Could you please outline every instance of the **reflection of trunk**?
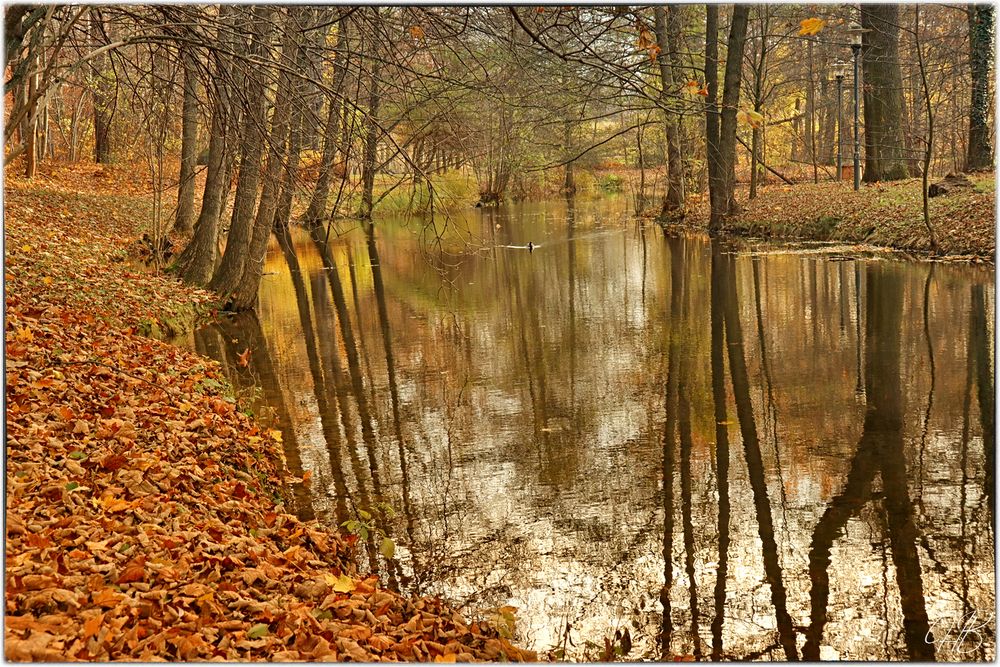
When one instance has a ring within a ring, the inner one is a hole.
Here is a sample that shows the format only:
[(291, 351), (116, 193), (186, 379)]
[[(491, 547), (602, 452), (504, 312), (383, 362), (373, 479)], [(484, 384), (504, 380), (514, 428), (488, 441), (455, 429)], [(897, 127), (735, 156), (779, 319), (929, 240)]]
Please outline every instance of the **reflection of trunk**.
[(986, 472), (984, 483), (990, 514), (990, 527), (994, 526), (995, 500), (995, 430), (994, 399), (995, 393), (993, 375), (990, 365), (990, 350), (985, 303), (984, 288), (983, 284), (976, 284), (971, 288), (972, 294), (970, 326), (970, 354), (975, 365), (979, 415), (981, 424)]
[(275, 232), (287, 264), (295, 292), (296, 302), (304, 338), (307, 356), (323, 433), (327, 446), (334, 484), (335, 498), (335, 513), (338, 524), (349, 519), (346, 503), (350, 495), (341, 467), (341, 435), (329, 402), (330, 390), (327, 386), (319, 353), (311, 313), (309, 295), (291, 237), (287, 228), (281, 228)]
[(390, 325), (378, 251), (374, 233), (374, 225), (368, 223), (366, 230), (368, 253), (373, 280), (373, 286), (376, 298), (388, 376), (394, 428), (397, 442), (398, 453), (400, 458), (403, 508), (403, 512), (407, 522), (407, 532), (411, 545), (414, 539), (414, 524), (409, 495), (409, 476), (405, 441), (403, 435), (395, 359), (392, 348)]
[(671, 614), (670, 591), (673, 581), (674, 476), (674, 442), (677, 413), (678, 371), (680, 352), (679, 348), (680, 332), (676, 330), (680, 315), (684, 276), (677, 239), (671, 239), (671, 297), (668, 336), (667, 380), (665, 394), (665, 416), (662, 452), (663, 468), (663, 500), (664, 522), (663, 547), (664, 569), (664, 584), (660, 594), (660, 599), (663, 610), (661, 637), (661, 659), (668, 660), (673, 627)]
[[(255, 313), (243, 313), (231, 319), (220, 319), (219, 325), (230, 361), (246, 351), (250, 350), (249, 363), (246, 369), (240, 369), (238, 364), (230, 363), (229, 367), (244, 387), (257, 386), (263, 391), (263, 404), (273, 407), (278, 428), (282, 435), (283, 450), (291, 473), (298, 477), (302, 477), (303, 471), (296, 434), (259, 320)], [(292, 493), (295, 499), (297, 514), (304, 519), (315, 518), (308, 489), (300, 482), (292, 485)]]
[(188, 48), (183, 50), (184, 75), (182, 113), (182, 138), (178, 192), (178, 200), (173, 231), (188, 233), (192, 230), (194, 219), (195, 185), (194, 181), (197, 153), (198, 106), (197, 97), (197, 78), (195, 54)]
[[(356, 444), (356, 432), (349, 400), (349, 381), (345, 379), (340, 361), (337, 335), (333, 327), (335, 316), (330, 307), (330, 301), (327, 292), (328, 287), (320, 273), (313, 282), (313, 293), (320, 352), (324, 376), (333, 384), (334, 395), (330, 400), (331, 408), (339, 418), (346, 441), (346, 448), (356, 482), (358, 502), (353, 509), (373, 513), (373, 501), (369, 493), (362, 465)], [(369, 534), (366, 544), (370, 569), (374, 572), (378, 571), (377, 551), (373, 535)]]
[(726, 582), (728, 571), (728, 560), (730, 511), (729, 486), (729, 451), (727, 406), (726, 401), (724, 348), (724, 314), (723, 307), (725, 296), (722, 290), (723, 272), (721, 251), (717, 243), (713, 243), (711, 262), (711, 366), (716, 442), (715, 453), (719, 496), (718, 541), (718, 565), (714, 595), (715, 603), (715, 613), (712, 625), (712, 661), (721, 660), (723, 650), (722, 633), (726, 603)]
[[(332, 255), (330, 247), (324, 240), (322, 230), (318, 229), (313, 230), (312, 237), (321, 256), (331, 291), (346, 355), (351, 387), (361, 424), (362, 439), (366, 448), (373, 490), (376, 502), (385, 500), (381, 485), (376, 455), (376, 440), (373, 420), (365, 391), (356, 342), (351, 323), (347, 305), (337, 267)], [(390, 586), (397, 587), (395, 572), (397, 568), (394, 560), (389, 560)], [(382, 525), (384, 532), (389, 533), (388, 526)], [(346, 405), (341, 405), (342, 412), (346, 410)]]
[(872, 481), (877, 470), (881, 468), (890, 545), (901, 603), (905, 638), (911, 660), (934, 660), (934, 645), (926, 641), (929, 626), (924, 604), (919, 557), (916, 547), (918, 536), (908, 489), (903, 446), (903, 410), (900, 380), (900, 329), (902, 310), (902, 284), (900, 275), (881, 267), (870, 270), (867, 279), (865, 388), (867, 403), (862, 436), (843, 489), (831, 502), (815, 529), (810, 551), (811, 605), (811, 622), (802, 656), (808, 660), (818, 660), (827, 613), (831, 545), (842, 533), (848, 521), (870, 498)]
[(774, 534), (773, 521), (764, 470), (750, 394), (749, 380), (745, 360), (736, 281), (735, 260), (728, 256), (724, 275), (725, 303), (725, 326), (729, 352), (730, 372), (737, 411), (758, 524), (758, 531), (762, 546), (765, 575), (770, 586), (772, 602), (774, 606), (779, 639), (788, 660), (798, 660), (795, 635), (786, 606), (786, 597)]
[(908, 490), (903, 437), (903, 410), (900, 368), (900, 338), (903, 297), (902, 280), (898, 272), (880, 267), (869, 272), (867, 315), (868, 341), (868, 361), (866, 394), (869, 402), (865, 422), (865, 432), (874, 438), (881, 469), (891, 550), (902, 609), (905, 638), (911, 660), (934, 660), (934, 645), (925, 640), (929, 628), (923, 593), (919, 555), (917, 551), (918, 531), (913, 519), (913, 509)]
[(685, 552), (685, 567), (688, 578), (689, 594), (689, 608), (691, 616), (691, 634), (694, 643), (693, 654), (696, 660), (700, 660), (702, 655), (699, 625), (699, 614), (695, 567), (695, 550), (692, 508), (691, 471), (691, 453), (693, 446), (691, 430), (689, 388), (687, 384), (688, 364), (685, 359), (681, 359), (679, 368), (680, 376), (677, 388), (678, 408), (678, 426), (680, 446), (681, 470), (681, 490), (683, 533)]

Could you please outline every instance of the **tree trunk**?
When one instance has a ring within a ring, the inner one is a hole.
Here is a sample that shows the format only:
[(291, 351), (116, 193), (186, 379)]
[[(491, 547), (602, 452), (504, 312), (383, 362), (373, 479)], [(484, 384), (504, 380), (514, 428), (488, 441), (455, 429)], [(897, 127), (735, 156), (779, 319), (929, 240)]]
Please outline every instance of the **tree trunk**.
[[(379, 78), (381, 65), (380, 61), (371, 60), (370, 65), (368, 109), (366, 117), (365, 146), (362, 164), (362, 199), (360, 215), (362, 220), (371, 220), (373, 204), (373, 190), (376, 167), (378, 134), (377, 121), (380, 103)], [(369, 45), (369, 54), (375, 46)], [(376, 7), (375, 12), (379, 12)]]
[(182, 119), (182, 139), (177, 206), (173, 231), (186, 234), (192, 231), (194, 216), (195, 188), (195, 172), (197, 157), (198, 106), (197, 97), (197, 73), (194, 53), (190, 49), (186, 49), (183, 55), (184, 73)]
[[(110, 96), (109, 85), (103, 71), (108, 65), (108, 55), (101, 55), (91, 60), (91, 73), (95, 80), (92, 92), (93, 96), (94, 130), (94, 150), (95, 162), (99, 164), (106, 164), (110, 162), (111, 155), (110, 144), (110, 131), (112, 110)], [(103, 19), (98, 8), (92, 8), (90, 17), (91, 25), (91, 37), (95, 48), (103, 46), (105, 41), (103, 26)]]
[(724, 204), (719, 204), (717, 200), (724, 191), (724, 176), (720, 169), (721, 165), (720, 148), (720, 123), (718, 103), (718, 29), (719, 9), (717, 4), (707, 4), (706, 10), (705, 82), (707, 91), (705, 103), (706, 117), (706, 140), (708, 180), (711, 215), (709, 227), (710, 231), (721, 224), (721, 212), (724, 208)]
[[(278, 200), (278, 193), (281, 181), (281, 171), (285, 162), (294, 87), (291, 73), (283, 71), (280, 76), (272, 119), (269, 143), (272, 149), (268, 156), (266, 169), (263, 178), (263, 186), (251, 237), (247, 251), (242, 274), (231, 294), (227, 306), (234, 311), (252, 310), (256, 305), (268, 240), (274, 227), (274, 218)], [(297, 12), (306, 10), (297, 8), (291, 10), (292, 16), (286, 17), (281, 60), (289, 67), (293, 67), (297, 60), (298, 45), (295, 37), (300, 33), (294, 17)]]
[(746, 39), (749, 5), (734, 5), (728, 42), (718, 146), (717, 189), (721, 184), (721, 190), (716, 196), (712, 196), (712, 208), (709, 226), (710, 233), (718, 232), (727, 217), (738, 212), (735, 196), (736, 122), (740, 92), (742, 63)]
[(864, 83), (865, 163), (864, 182), (890, 181), (907, 178), (909, 174), (905, 154), (902, 124), (903, 102), (902, 78), (898, 52), (899, 7), (894, 5), (861, 4), (861, 25), (867, 31), (863, 33), (862, 59)]
[[(177, 260), (178, 272), (184, 281), (201, 287), (210, 281), (216, 263), (218, 246), (217, 242), (219, 222), (229, 190), (232, 162), (225, 138), (229, 98), (227, 82), (230, 73), (227, 58), (221, 54), (217, 54), (216, 93), (211, 123), (207, 172), (200, 213), (194, 227), (192, 239)], [(229, 30), (227, 18), (234, 10), (222, 4), (219, 15), (220, 27), (218, 33), (220, 42), (226, 39), (224, 32)]]
[[(264, 140), (263, 131), (265, 124), (265, 97), (264, 74), (258, 66), (248, 67), (244, 63), (243, 68), (246, 73), (248, 98), (250, 102), (243, 127), (245, 134), (242, 138), (240, 149), (240, 164), (230, 228), (223, 257), (208, 286), (212, 290), (222, 295), (229, 295), (236, 287), (242, 275), (253, 233), (255, 208)], [(254, 26), (249, 53), (261, 58), (264, 48), (263, 44), (270, 32), (270, 19), (273, 9), (265, 6), (240, 10), (248, 13)]]
[[(317, 226), (326, 214), (337, 151), (342, 145), (340, 138), (343, 105), (340, 97), (329, 96), (328, 101), (329, 107), (325, 126), (323, 150), (320, 170), (310, 203), (303, 220), (307, 227)], [(346, 33), (347, 22), (342, 19), (338, 22), (332, 87), (336, 95), (344, 90), (344, 82), (346, 71), (345, 65), (348, 43)]]
[(668, 162), (667, 189), (660, 216), (662, 220), (679, 220), (685, 217), (684, 168), (680, 144), (680, 117), (672, 107), (669, 96), (676, 94), (674, 77), (675, 61), (678, 57), (678, 46), (680, 31), (680, 8), (676, 5), (655, 5), (654, 9), (655, 29), (660, 55), (658, 59), (661, 84), (661, 105), (665, 118), (665, 134)]
[[(36, 161), (37, 157), (36, 148), (37, 126), (37, 117), (35, 112), (31, 111), (26, 117), (22, 130), (22, 140), (26, 146), (25, 167), (25, 176), (29, 179), (34, 177), (36, 169)], [(35, 72), (30, 75), (26, 93), (29, 100), (34, 98), (36, 93), (38, 82), (38, 74)], [(32, 69), (37, 69), (37, 56), (32, 64)]]
[(969, 26), (970, 59), (972, 83), (968, 148), (966, 163), (966, 170), (991, 169), (994, 163), (988, 119), (990, 101), (989, 96), (990, 68), (993, 61), (994, 8), (992, 4), (970, 5), (968, 10)]

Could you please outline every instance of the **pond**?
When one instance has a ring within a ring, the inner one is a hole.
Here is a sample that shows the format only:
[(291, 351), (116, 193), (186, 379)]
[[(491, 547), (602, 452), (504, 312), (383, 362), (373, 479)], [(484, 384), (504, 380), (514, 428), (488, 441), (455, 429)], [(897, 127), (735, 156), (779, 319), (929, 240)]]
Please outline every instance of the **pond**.
[[(439, 595), (471, 614), (499, 622), (522, 645), (556, 658), (693, 659), (991, 660), (994, 653), (994, 293), (992, 269), (861, 256), (833, 246), (723, 242), (663, 233), (657, 225), (635, 223), (621, 199), (540, 202), (467, 212), (441, 221), (380, 219), (371, 233), (346, 223), (323, 240), (298, 229), (268, 251), (258, 313), (196, 331), (197, 350), (221, 361), (244, 396), (253, 387), (254, 412), (281, 430), (291, 470), (310, 479), (295, 489), (298, 514), (333, 524), (359, 520), (369, 534), (356, 543), (364, 565), (378, 571), (384, 584), (409, 593)], [(245, 348), (252, 349), (248, 366), (237, 363)]]

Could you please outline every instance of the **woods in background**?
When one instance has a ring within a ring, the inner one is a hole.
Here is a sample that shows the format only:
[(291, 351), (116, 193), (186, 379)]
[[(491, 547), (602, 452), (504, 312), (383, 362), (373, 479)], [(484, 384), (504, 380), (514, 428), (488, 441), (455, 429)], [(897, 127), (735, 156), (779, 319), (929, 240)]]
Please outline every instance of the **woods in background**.
[(5, 165), (32, 177), (40, 160), (145, 163), (166, 208), (155, 213), (154, 238), (175, 232), (191, 237), (173, 266), (186, 281), (215, 289), (233, 311), (254, 308), (269, 234), (294, 222), (318, 229), (342, 214), (369, 220), (387, 198), (402, 197), (411, 208), (434, 214), (453, 193), (456, 173), (476, 184), (470, 205), (492, 206), (510, 198), (576, 192), (588, 177), (604, 190), (620, 189), (626, 174), (640, 210), (649, 204), (665, 222), (684, 219), (690, 197), (709, 196), (713, 233), (738, 211), (737, 183), (749, 183), (750, 198), (769, 181), (837, 179), (837, 155), (852, 152), (850, 76), (838, 87), (832, 65), (851, 58), (849, 25), (862, 27), (861, 74), (864, 181), (872, 182), (993, 168), (993, 5), (977, 5), (824, 5), (684, 5), (613, 7), (346, 7), (202, 5), (15, 5), (5, 11)]

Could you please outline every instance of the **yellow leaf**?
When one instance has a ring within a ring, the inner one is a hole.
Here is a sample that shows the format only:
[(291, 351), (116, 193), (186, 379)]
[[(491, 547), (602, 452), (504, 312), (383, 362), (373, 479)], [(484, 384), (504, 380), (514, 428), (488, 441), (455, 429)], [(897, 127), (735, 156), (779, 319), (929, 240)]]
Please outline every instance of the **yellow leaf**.
[(458, 660), (456, 654), (451, 654), (447, 653), (435, 657), (434, 662), (439, 663), (454, 663)]
[(700, 85), (698, 81), (694, 80), (689, 80), (683, 88), (683, 92), (690, 95), (695, 95), (699, 94)]
[(33, 333), (26, 327), (20, 327), (16, 334), (16, 339), (21, 342), (31, 342), (33, 339)]
[(345, 575), (338, 577), (333, 585), (333, 591), (341, 593), (350, 593), (356, 589), (356, 583), (349, 577)]
[(750, 110), (741, 110), (737, 113), (739, 121), (750, 125), (755, 128), (761, 127), (764, 123), (764, 116), (756, 111)]
[(802, 20), (800, 23), (800, 29), (798, 33), (799, 36), (817, 35), (825, 26), (826, 21), (816, 17)]
[(21, 250), (26, 253), (30, 253), (33, 249), (32, 246), (26, 244), (22, 246)]
[(43, 283), (46, 285), (51, 285), (53, 282), (53, 278), (49, 276), (47, 276), (43, 278)]
[(268, 431), (268, 435), (277, 442), (282, 442), (282, 433), (278, 430), (272, 429)]

